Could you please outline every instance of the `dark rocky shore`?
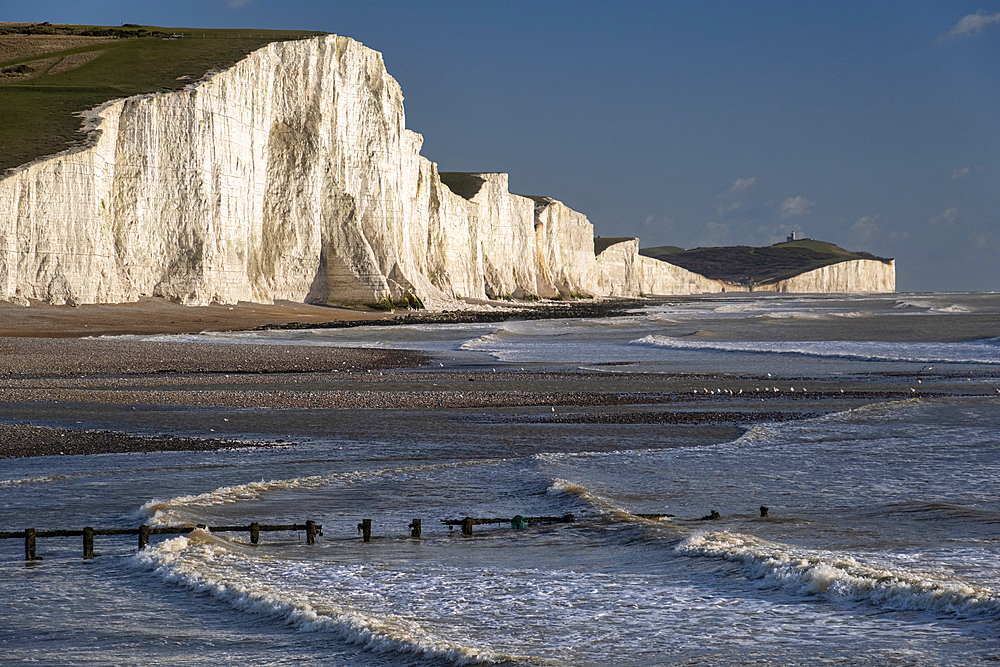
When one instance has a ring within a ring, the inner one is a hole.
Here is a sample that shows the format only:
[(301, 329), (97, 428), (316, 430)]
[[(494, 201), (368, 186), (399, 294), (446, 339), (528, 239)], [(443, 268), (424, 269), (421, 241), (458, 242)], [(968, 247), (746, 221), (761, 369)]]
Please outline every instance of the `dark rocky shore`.
[(339, 320), (317, 323), (307, 323), (297, 322), (261, 325), (253, 330), (290, 330), (312, 328), (347, 328), (361, 326), (390, 326), (402, 324), (447, 324), (470, 323), (493, 323), (511, 320), (526, 320), (615, 317), (626, 315), (630, 312), (650, 305), (651, 301), (647, 299), (619, 298), (608, 298), (595, 300), (528, 302), (503, 302), (500, 309), (480, 310), (455, 310), (439, 312), (411, 311), (388, 318), (376, 320)]
[(138, 436), (111, 431), (69, 430), (23, 425), (0, 424), (0, 459), (44, 456), (175, 451), (213, 451), (243, 447), (275, 446), (281, 443), (263, 442), (248, 443), (218, 439), (183, 438), (166, 436)]

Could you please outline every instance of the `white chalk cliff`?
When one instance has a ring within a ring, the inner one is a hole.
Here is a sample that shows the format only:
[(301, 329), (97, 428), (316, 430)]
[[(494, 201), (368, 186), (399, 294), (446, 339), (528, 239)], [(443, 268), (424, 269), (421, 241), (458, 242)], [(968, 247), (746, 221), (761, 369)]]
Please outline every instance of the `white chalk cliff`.
[[(669, 264), (638, 255), (638, 242), (616, 244), (595, 257), (593, 227), (586, 217), (551, 199), (509, 194), (505, 174), (439, 174), (436, 165), (420, 156), (421, 136), (405, 128), (401, 87), (386, 72), (380, 54), (348, 38), (332, 36), (270, 44), (232, 67), (180, 92), (136, 97), (109, 103), (98, 110), (89, 146), (29, 165), (0, 180), (0, 298), (25, 304), (31, 298), (55, 304), (133, 301), (143, 296), (161, 296), (187, 304), (269, 302), (278, 299), (316, 303), (364, 303), (414, 294), (431, 308), (448, 306), (461, 297), (671, 294), (725, 290), (725, 285)], [(830, 267), (829, 275), (800, 285), (792, 278), (788, 291), (893, 291), (894, 279)]]
[(775, 283), (773, 287), (773, 291), (802, 293), (809, 292), (895, 292), (895, 267), (894, 260), (867, 259), (855, 259), (821, 267)]

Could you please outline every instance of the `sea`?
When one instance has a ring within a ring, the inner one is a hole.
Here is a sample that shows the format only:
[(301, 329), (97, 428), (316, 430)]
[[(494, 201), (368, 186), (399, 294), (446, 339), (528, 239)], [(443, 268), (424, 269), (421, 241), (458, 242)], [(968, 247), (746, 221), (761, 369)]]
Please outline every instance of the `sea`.
[[(623, 406), (531, 405), (499, 408), (325, 409), (67, 405), (36, 413), (33, 424), (275, 442), (268, 448), (27, 458), (0, 461), (0, 530), (206, 525), (186, 535), (157, 536), (140, 552), (133, 537), (97, 537), (95, 559), (82, 560), (80, 538), (38, 538), (39, 561), (26, 563), (21, 539), (0, 540), (0, 665), (327, 665), (364, 666), (499, 664), (560, 666), (741, 665), (989, 665), (1000, 661), (1000, 295), (976, 293), (870, 295), (732, 294), (659, 299), (622, 317), (133, 337), (138, 341), (176, 340), (253, 345), (359, 346), (425, 350), (434, 360), (419, 370), (419, 386), (493, 383), (500, 388), (603, 391), (641, 387)], [(678, 426), (653, 419), (582, 419), (588, 416), (719, 409), (796, 411), (797, 419)], [(211, 531), (212, 526), (304, 523), (322, 524), (314, 545), (302, 531), (263, 533), (255, 546), (246, 533)], [(501, 519), (474, 527), (471, 536), (442, 522), (468, 517)], [(505, 523), (515, 517), (565, 517), (573, 522)], [(25, 421), (17, 405), (0, 405), (2, 421)], [(412, 371), (384, 371), (383, 381), (401, 383)], [(363, 519), (372, 519), (371, 541), (358, 534)], [(421, 538), (411, 537), (412, 519), (421, 519)]]

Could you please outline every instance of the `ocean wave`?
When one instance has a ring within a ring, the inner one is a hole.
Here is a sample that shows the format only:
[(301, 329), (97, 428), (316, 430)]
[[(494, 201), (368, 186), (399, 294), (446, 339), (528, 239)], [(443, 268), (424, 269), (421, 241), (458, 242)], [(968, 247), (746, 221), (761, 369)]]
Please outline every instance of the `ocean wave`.
[(850, 556), (801, 550), (744, 534), (721, 531), (695, 535), (683, 541), (676, 549), (682, 555), (716, 557), (740, 564), (745, 574), (766, 586), (797, 595), (816, 595), (831, 601), (844, 601), (867, 604), (882, 610), (929, 612), (936, 614), (963, 618), (1000, 619), (1000, 592), (971, 584), (959, 578), (864, 563)]
[(28, 484), (42, 484), (60, 481), (68, 479), (68, 475), (56, 475), (47, 475), (27, 478), (4, 480), (0, 480), (0, 487), (18, 486)]
[(626, 510), (615, 505), (608, 499), (595, 493), (583, 486), (564, 479), (552, 479), (552, 481), (546, 493), (555, 495), (565, 494), (582, 502), (588, 509), (592, 509), (599, 514), (618, 518), (631, 514)]
[(485, 352), (499, 361), (506, 361), (506, 355), (514, 351), (512, 346), (502, 340), (503, 335), (508, 332), (504, 329), (501, 329), (470, 339), (463, 342), (458, 346), (458, 350), (476, 352)]
[(878, 315), (871, 311), (850, 311), (846, 312), (835, 312), (829, 314), (833, 317), (850, 318), (860, 318), (875, 317)]
[(748, 302), (736, 303), (719, 306), (713, 309), (713, 312), (723, 314), (741, 314), (763, 310), (763, 306), (759, 302), (749, 301)]
[(895, 310), (924, 312), (928, 313), (960, 314), (973, 312), (973, 309), (954, 302), (946, 305), (934, 300), (924, 299), (902, 299), (896, 301), (892, 308)]
[(828, 341), (710, 342), (655, 335), (650, 335), (628, 342), (632, 345), (679, 350), (697, 350), (739, 353), (784, 355), (877, 362), (934, 364), (941, 363), (1000, 365), (1000, 352), (995, 338), (965, 343), (899, 343), (860, 341), (850, 342)]
[(550, 494), (566, 494), (583, 502), (587, 508), (596, 511), (598, 515), (616, 522), (623, 522), (669, 524), (674, 515), (663, 513), (646, 513), (634, 512), (618, 505), (609, 499), (585, 487), (563, 479), (554, 479), (546, 492)]
[(825, 319), (831, 315), (831, 313), (823, 313), (808, 311), (776, 311), (778, 312), (766, 313), (756, 317), (766, 319), (785, 319), (808, 320), (814, 320)]
[(914, 299), (897, 299), (893, 305), (893, 309), (901, 310), (902, 309), (910, 309), (929, 310), (937, 305), (933, 302), (928, 300)]
[(259, 564), (227, 549), (225, 543), (206, 531), (198, 529), (184, 537), (173, 538), (141, 551), (132, 558), (136, 567), (152, 571), (165, 581), (201, 593), (207, 593), (243, 612), (274, 617), (304, 632), (329, 632), (346, 642), (374, 652), (392, 652), (445, 661), (458, 665), (529, 661), (528, 657), (502, 654), (458, 644), (440, 637), (414, 620), (395, 614), (379, 614), (339, 605), (336, 599), (316, 593), (312, 595), (283, 586), (279, 587), (251, 574)]
[(222, 487), (200, 494), (180, 496), (168, 500), (152, 499), (142, 505), (133, 515), (132, 519), (145, 520), (149, 516), (149, 525), (174, 525), (187, 522), (192, 518), (181, 510), (186, 507), (204, 508), (232, 503), (256, 501), (275, 491), (319, 488), (338, 482), (361, 481), (396, 475), (407, 475), (414, 472), (497, 463), (504, 459), (482, 459), (478, 460), (383, 469), (372, 471), (359, 471), (308, 476), (286, 479), (263, 480)]

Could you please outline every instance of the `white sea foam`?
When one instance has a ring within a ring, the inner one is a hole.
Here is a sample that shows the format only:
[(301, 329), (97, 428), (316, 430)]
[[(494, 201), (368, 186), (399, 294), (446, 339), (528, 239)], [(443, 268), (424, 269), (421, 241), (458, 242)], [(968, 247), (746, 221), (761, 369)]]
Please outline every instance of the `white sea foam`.
[(829, 314), (833, 317), (850, 318), (860, 318), (877, 317), (876, 313), (869, 311), (850, 311), (848, 312), (833, 312)]
[(467, 340), (460, 345), (460, 349), (465, 351), (486, 352), (490, 354), (499, 360), (504, 360), (504, 352), (511, 347), (501, 339), (500, 335), (505, 330), (501, 329), (500, 331), (490, 333), (474, 338)]
[[(151, 570), (166, 581), (199, 592), (208, 593), (243, 612), (271, 616), (306, 632), (330, 632), (345, 641), (375, 652), (393, 652), (447, 661), (458, 665), (522, 661), (527, 658), (476, 649), (446, 640), (411, 618), (393, 613), (379, 614), (341, 605), (335, 598), (296, 590), (289, 586), (280, 586), (254, 575), (260, 567), (259, 563), (229, 551), (222, 542), (206, 531), (197, 530), (185, 537), (177, 537), (140, 551), (133, 559), (139, 567)], [(288, 580), (290, 574), (286, 569), (277, 581)]]
[(903, 299), (897, 299), (892, 307), (895, 309), (914, 309), (929, 310), (937, 305), (934, 301), (926, 299), (912, 298), (907, 298)]
[(717, 557), (740, 564), (747, 575), (760, 581), (764, 586), (780, 589), (796, 595), (818, 595), (832, 601), (847, 601), (868, 604), (884, 610), (929, 612), (948, 616), (1000, 619), (1000, 593), (955, 577), (866, 563), (848, 555), (809, 551), (743, 534), (721, 531), (698, 534), (683, 541), (675, 550), (684, 555)]
[(167, 500), (153, 499), (143, 504), (132, 517), (136, 519), (151, 517), (148, 523), (152, 525), (172, 525), (189, 520), (180, 509), (187, 507), (205, 508), (220, 505), (260, 500), (274, 491), (315, 489), (338, 483), (361, 481), (410, 474), (414, 472), (480, 465), (498, 462), (501, 458), (452, 463), (432, 464), (366, 471), (307, 476), (287, 479), (262, 480), (236, 485), (220, 487), (207, 493), (180, 496)]
[(690, 350), (761, 354), (786, 355), (863, 361), (919, 363), (923, 364), (948, 363), (1000, 365), (1000, 347), (995, 339), (991, 339), (961, 343), (903, 343), (879, 342), (803, 341), (742, 342), (734, 341), (718, 342), (654, 335), (630, 341), (630, 345), (679, 350)]
[(68, 479), (68, 475), (46, 475), (34, 477), (5, 480), (0, 480), (0, 487), (11, 486), (17, 486), (29, 484), (42, 484), (60, 481)]
[(777, 311), (756, 316), (766, 319), (787, 319), (810, 320), (815, 320), (824, 319), (830, 316), (830, 313), (807, 311)]
[(591, 491), (585, 487), (563, 479), (554, 479), (546, 492), (553, 495), (564, 494), (577, 498), (590, 507), (602, 514), (607, 514), (619, 517), (630, 514), (627, 510), (614, 504), (609, 500)]

